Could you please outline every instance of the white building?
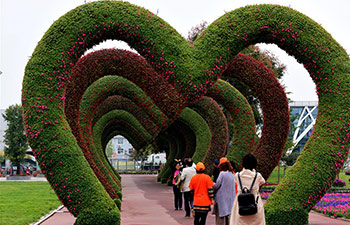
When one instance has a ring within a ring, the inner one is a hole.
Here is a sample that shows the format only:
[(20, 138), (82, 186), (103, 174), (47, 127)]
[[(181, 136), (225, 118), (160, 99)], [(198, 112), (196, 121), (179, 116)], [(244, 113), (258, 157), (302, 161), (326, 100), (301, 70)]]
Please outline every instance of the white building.
[(117, 160), (129, 160), (129, 157), (134, 149), (133, 147), (126, 138), (120, 135), (119, 135), (112, 137), (112, 140), (111, 140), (115, 149), (116, 157)]

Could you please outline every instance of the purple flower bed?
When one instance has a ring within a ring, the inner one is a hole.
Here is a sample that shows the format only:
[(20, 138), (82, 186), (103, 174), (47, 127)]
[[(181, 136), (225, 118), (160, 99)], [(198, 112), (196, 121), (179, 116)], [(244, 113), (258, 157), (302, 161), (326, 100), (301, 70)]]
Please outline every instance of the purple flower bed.
[(315, 210), (320, 212), (324, 214), (336, 217), (341, 217), (350, 218), (350, 205), (349, 207), (350, 199), (350, 193), (328, 193), (315, 205)]
[[(340, 217), (342, 217), (350, 219), (350, 193), (328, 193), (315, 205), (314, 210), (329, 216)], [(271, 193), (267, 192), (264, 192), (260, 193), (263, 199), (267, 199)]]
[(333, 186), (336, 187), (342, 187), (346, 186), (346, 182), (340, 179), (336, 178), (334, 181)]
[(260, 194), (262, 199), (268, 199), (268, 197), (269, 197), (271, 193), (269, 192), (261, 192)]

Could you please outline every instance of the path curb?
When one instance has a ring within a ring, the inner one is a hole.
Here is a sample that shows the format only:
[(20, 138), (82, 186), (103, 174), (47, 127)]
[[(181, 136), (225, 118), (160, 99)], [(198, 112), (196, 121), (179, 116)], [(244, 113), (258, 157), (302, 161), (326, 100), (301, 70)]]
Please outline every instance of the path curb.
[(60, 206), (56, 209), (45, 215), (46, 216), (41, 217), (39, 221), (35, 223), (29, 224), (32, 225), (39, 225), (48, 219), (53, 215), (59, 211), (65, 206), (62, 205)]

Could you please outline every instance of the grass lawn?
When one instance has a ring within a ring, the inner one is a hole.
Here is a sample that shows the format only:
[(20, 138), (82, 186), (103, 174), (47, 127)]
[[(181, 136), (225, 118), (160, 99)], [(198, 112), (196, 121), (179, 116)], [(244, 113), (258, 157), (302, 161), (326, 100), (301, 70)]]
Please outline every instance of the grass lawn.
[[(269, 183), (273, 183), (277, 184), (278, 182), (278, 168), (277, 166), (271, 174), (267, 181)], [(280, 169), (280, 182), (284, 176), (289, 170), (290, 167), (287, 167), (286, 171), (284, 173), (284, 167), (281, 166)]]
[[(339, 179), (340, 179), (346, 182), (346, 186), (344, 187), (341, 188), (343, 189), (350, 189), (350, 180), (349, 182), (350, 176), (346, 175), (345, 174), (344, 170), (342, 173), (341, 171), (339, 175)], [(276, 167), (270, 176), (267, 181), (269, 183), (273, 183), (277, 184), (278, 182), (278, 167)], [(282, 167), (280, 167), (280, 181), (283, 178), (284, 174), (286, 174), (288, 171), (290, 167), (287, 168), (285, 173), (284, 172), (284, 168)]]
[(48, 182), (0, 182), (0, 225), (27, 225), (37, 221), (43, 216), (55, 209), (61, 204), (53, 190), (51, 188)]
[(349, 175), (345, 175), (345, 172), (341, 172), (339, 175), (339, 179), (340, 179), (346, 182), (346, 186), (344, 188), (350, 189), (350, 180), (349, 182), (350, 176)]

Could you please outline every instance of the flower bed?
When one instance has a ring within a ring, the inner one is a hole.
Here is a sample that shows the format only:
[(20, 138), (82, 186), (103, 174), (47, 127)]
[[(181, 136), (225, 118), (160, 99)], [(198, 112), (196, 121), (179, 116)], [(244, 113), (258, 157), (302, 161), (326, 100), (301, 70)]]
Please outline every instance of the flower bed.
[(346, 186), (346, 182), (340, 179), (336, 178), (334, 181), (333, 186), (336, 187), (342, 187)]
[(315, 210), (329, 216), (350, 218), (350, 207), (349, 202), (350, 204), (350, 193), (327, 193), (316, 205), (313, 210)]
[[(317, 203), (313, 209), (318, 212), (319, 212), (328, 216), (336, 217), (342, 217), (350, 219), (350, 192), (346, 193), (328, 193)], [(264, 199), (268, 199), (271, 193), (269, 192), (261, 192), (260, 194), (263, 200)]]

